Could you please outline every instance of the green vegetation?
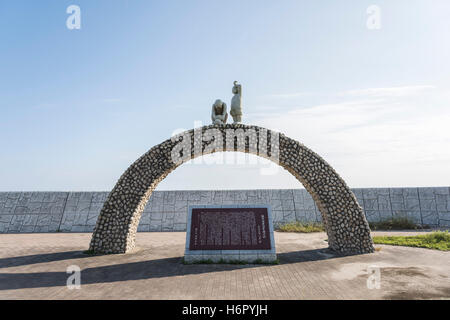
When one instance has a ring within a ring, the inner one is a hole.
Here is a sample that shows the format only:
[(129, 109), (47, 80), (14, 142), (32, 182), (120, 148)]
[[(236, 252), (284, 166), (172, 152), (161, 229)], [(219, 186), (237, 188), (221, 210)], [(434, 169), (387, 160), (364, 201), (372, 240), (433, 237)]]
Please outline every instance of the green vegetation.
[[(397, 217), (392, 219), (380, 221), (381, 222), (369, 222), (370, 229), (373, 231), (378, 230), (412, 230), (425, 229), (430, 227), (426, 225), (421, 226), (417, 224), (406, 218)], [(296, 221), (291, 223), (280, 224), (276, 227), (276, 231), (283, 232), (291, 232), (304, 233), (321, 232), (325, 231), (324, 225), (321, 223), (308, 223)]]
[(374, 244), (384, 244), (402, 246), (417, 247), (433, 249), (444, 251), (450, 251), (450, 233), (447, 231), (434, 232), (427, 234), (423, 235), (411, 236), (377, 236), (373, 237)]
[(323, 224), (319, 223), (307, 223), (296, 221), (295, 222), (285, 223), (287, 224), (282, 224), (277, 226), (276, 231), (283, 232), (289, 232), (306, 233), (321, 232), (325, 231)]
[(239, 265), (258, 264), (271, 265), (275, 265), (279, 264), (279, 260), (277, 259), (273, 261), (264, 261), (261, 259), (257, 259), (252, 262), (248, 262), (239, 260), (226, 260), (222, 258), (218, 262), (214, 262), (210, 259), (200, 260), (193, 262), (186, 262), (184, 258), (182, 258), (182, 263), (186, 265), (197, 264), (228, 264)]
[(418, 225), (415, 223), (411, 221), (406, 218), (392, 218), (394, 219), (385, 220), (378, 222), (369, 222), (370, 229), (373, 230), (410, 230), (425, 229), (430, 227), (425, 225), (424, 226)]

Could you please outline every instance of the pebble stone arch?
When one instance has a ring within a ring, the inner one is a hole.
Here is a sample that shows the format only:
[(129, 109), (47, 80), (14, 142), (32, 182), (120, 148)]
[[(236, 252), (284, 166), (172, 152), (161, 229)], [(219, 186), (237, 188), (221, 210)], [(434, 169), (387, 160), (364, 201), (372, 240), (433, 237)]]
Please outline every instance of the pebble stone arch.
[[(372, 253), (374, 249), (369, 226), (363, 211), (352, 192), (343, 180), (329, 164), (318, 155), (299, 142), (289, 138), (282, 134), (261, 127), (239, 124), (228, 124), (224, 125), (210, 125), (184, 132), (175, 139), (169, 139), (151, 149), (132, 164), (122, 175), (108, 197), (99, 215), (90, 243), (90, 251), (97, 253), (126, 253), (133, 250), (140, 217), (153, 191), (166, 176), (184, 162), (207, 153), (226, 151), (234, 151), (250, 153), (267, 158), (277, 163), (297, 178), (311, 195), (320, 211), (328, 237), (329, 248), (342, 253)], [(171, 150), (184, 141), (191, 149), (189, 154), (178, 153), (185, 157), (185, 161), (174, 163)], [(237, 132), (246, 132), (245, 149), (235, 138), (227, 145), (226, 132)], [(221, 132), (223, 148), (213, 148), (220, 138), (205, 139), (210, 131)], [(249, 147), (251, 139), (257, 142), (257, 148)], [(277, 137), (275, 144), (271, 145), (272, 137)], [(278, 152), (278, 159), (274, 160), (276, 152)], [(199, 132), (203, 138), (198, 139)]]

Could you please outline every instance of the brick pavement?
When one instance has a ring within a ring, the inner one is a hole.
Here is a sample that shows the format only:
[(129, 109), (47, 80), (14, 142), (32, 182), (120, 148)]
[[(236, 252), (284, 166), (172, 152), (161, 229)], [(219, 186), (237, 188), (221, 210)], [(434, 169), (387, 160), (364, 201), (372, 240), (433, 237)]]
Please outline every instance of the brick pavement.
[[(90, 234), (61, 234), (0, 234), (0, 299), (393, 299), (411, 298), (426, 299), (450, 299), (450, 253), (424, 249), (376, 245), (382, 250), (369, 255), (339, 256), (328, 250), (325, 233), (307, 234), (274, 233), (280, 265), (183, 265), (181, 261), (185, 240), (185, 233), (181, 232), (139, 233), (137, 241), (138, 249), (132, 254), (93, 256), (82, 253), (89, 245)], [(71, 265), (78, 265), (81, 269), (81, 289), (69, 290), (66, 286), (67, 275), (66, 268)], [(368, 277), (367, 268), (372, 265), (380, 266), (381, 273), (381, 288), (369, 290), (366, 283)]]

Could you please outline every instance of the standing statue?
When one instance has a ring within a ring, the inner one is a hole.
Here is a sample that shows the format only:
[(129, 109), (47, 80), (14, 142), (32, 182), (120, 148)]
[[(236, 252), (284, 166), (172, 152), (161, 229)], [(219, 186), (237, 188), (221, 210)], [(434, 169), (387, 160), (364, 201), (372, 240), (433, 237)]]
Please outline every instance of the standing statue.
[(217, 99), (213, 105), (212, 108), (211, 118), (214, 125), (221, 125), (226, 124), (228, 116), (226, 104), (219, 99)]
[(234, 81), (234, 85), (232, 89), (232, 93), (234, 94), (231, 101), (231, 108), (230, 113), (233, 118), (233, 122), (236, 123), (240, 123), (242, 119), (242, 108), (241, 104), (242, 92), (242, 88), (241, 84), (238, 84), (237, 81)]

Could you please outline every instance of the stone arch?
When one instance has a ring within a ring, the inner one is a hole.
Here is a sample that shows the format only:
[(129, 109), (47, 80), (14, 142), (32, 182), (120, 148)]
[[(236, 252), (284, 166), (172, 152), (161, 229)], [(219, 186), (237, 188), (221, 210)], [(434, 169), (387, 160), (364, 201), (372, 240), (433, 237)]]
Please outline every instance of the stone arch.
[(108, 197), (99, 215), (90, 243), (90, 250), (99, 253), (126, 253), (134, 248), (137, 229), (142, 212), (154, 189), (168, 174), (182, 164), (198, 156), (221, 151), (234, 151), (250, 153), (272, 160), (287, 170), (298, 179), (312, 196), (321, 213), (327, 234), (329, 247), (336, 251), (348, 253), (369, 253), (374, 251), (370, 230), (363, 211), (352, 192), (343, 180), (329, 164), (318, 155), (299, 142), (289, 138), (280, 133), (259, 127), (240, 124), (227, 124), (225, 125), (212, 125), (187, 131), (175, 136), (152, 148), (132, 164), (122, 175)]

